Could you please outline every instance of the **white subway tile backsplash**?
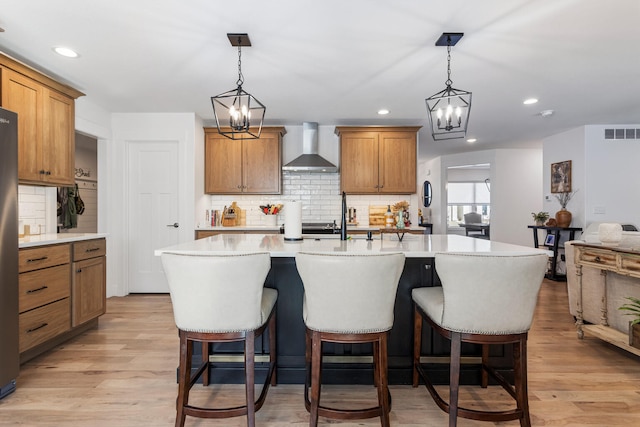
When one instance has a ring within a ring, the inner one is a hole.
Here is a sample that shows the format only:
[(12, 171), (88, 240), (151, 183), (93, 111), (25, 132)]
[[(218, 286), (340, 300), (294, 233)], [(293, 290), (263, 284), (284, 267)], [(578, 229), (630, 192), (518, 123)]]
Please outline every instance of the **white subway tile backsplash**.
[(45, 229), (46, 219), (46, 201), (45, 188), (36, 186), (19, 185), (18, 190), (18, 197), (19, 219), (24, 225), (29, 225), (31, 229), (31, 234), (36, 234)]
[[(303, 222), (330, 222), (335, 221), (340, 223), (341, 209), (340, 173), (283, 172), (283, 190), (281, 195), (268, 196), (252, 195), (223, 196), (217, 195), (210, 196), (211, 205), (210, 209), (220, 210), (236, 201), (241, 208), (246, 210), (246, 225), (264, 225), (266, 221), (265, 216), (259, 209), (259, 205), (268, 203), (272, 204), (285, 203), (289, 200), (301, 200), (303, 205), (302, 218)], [(356, 209), (359, 225), (368, 225), (368, 205), (381, 205), (394, 204), (403, 200), (409, 201), (411, 205), (411, 218), (414, 222), (417, 217), (417, 195), (347, 195), (348, 206)], [(278, 215), (278, 224), (282, 224), (284, 220), (284, 215)]]

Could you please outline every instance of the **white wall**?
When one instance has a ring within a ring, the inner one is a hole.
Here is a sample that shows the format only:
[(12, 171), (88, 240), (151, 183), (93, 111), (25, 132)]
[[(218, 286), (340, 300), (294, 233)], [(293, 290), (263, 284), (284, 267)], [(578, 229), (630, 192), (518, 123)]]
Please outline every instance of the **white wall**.
[(98, 198), (100, 209), (98, 224), (98, 232), (107, 234), (107, 296), (125, 295), (127, 291), (126, 274), (127, 269), (125, 232), (127, 228), (125, 211), (126, 203), (126, 155), (125, 150), (126, 140), (156, 140), (171, 139), (180, 141), (180, 160), (184, 175), (180, 178), (184, 184), (181, 204), (184, 208), (183, 225), (180, 231), (180, 240), (184, 241), (192, 239), (195, 222), (194, 206), (198, 204), (197, 191), (202, 199), (203, 191), (203, 178), (199, 181), (194, 178), (198, 175), (203, 176), (202, 169), (198, 165), (202, 158), (201, 154), (197, 157), (196, 146), (203, 143), (202, 121), (192, 113), (162, 114), (112, 114), (92, 103), (86, 96), (76, 100), (76, 130), (98, 138), (98, 179), (100, 183)]
[(533, 149), (496, 150), (495, 159), (491, 183), (491, 240), (527, 246), (533, 246), (533, 239), (532, 230), (526, 227), (533, 224), (533, 219), (531, 213), (540, 211), (542, 207), (540, 200), (543, 192), (542, 179), (542, 151)]
[[(531, 212), (542, 210), (542, 151), (535, 149), (507, 149), (470, 152), (440, 157), (429, 161), (422, 161), (418, 164), (421, 176), (430, 180), (434, 188), (434, 200), (432, 207), (434, 234), (445, 234), (447, 229), (446, 218), (446, 198), (447, 167), (490, 163), (491, 201), (491, 240), (527, 246), (532, 246), (532, 235), (527, 226), (532, 224)], [(430, 176), (424, 173), (431, 170)]]
[[(550, 163), (568, 160), (572, 160), (572, 189), (579, 190), (566, 208), (573, 213), (572, 226), (584, 228), (594, 222), (616, 222), (640, 225), (640, 189), (634, 174), (637, 170), (640, 157), (640, 139), (622, 140), (604, 140), (604, 128), (640, 128), (640, 125), (590, 125), (573, 129), (544, 139), (544, 186), (546, 195), (550, 195)], [(550, 201), (544, 203), (545, 209), (553, 215), (561, 207), (552, 196)]]
[(585, 128), (585, 162), (584, 169), (587, 173), (584, 182), (584, 188), (588, 189), (584, 196), (584, 218), (587, 225), (593, 222), (619, 222), (623, 224), (633, 224), (640, 228), (640, 188), (638, 184), (638, 170), (640, 163), (640, 138), (633, 140), (604, 140), (604, 128), (640, 128), (640, 125), (624, 125), (606, 126), (592, 125)]
[[(422, 200), (418, 200), (419, 207), (422, 208), (425, 221), (432, 223), (432, 234), (446, 234), (446, 209), (442, 209), (442, 198), (444, 191), (444, 185), (447, 183), (442, 181), (441, 164), (441, 158), (439, 157), (431, 160), (418, 160), (417, 172), (418, 178), (418, 199), (420, 199), (421, 194), (421, 187), (424, 181), (430, 181), (432, 188), (432, 200), (429, 208), (423, 208)], [(444, 214), (444, 229), (443, 226), (442, 217)], [(446, 207), (446, 196), (444, 202)]]
[(551, 191), (551, 164), (571, 160), (572, 164), (572, 176), (571, 181), (572, 191), (578, 190), (566, 207), (572, 214), (572, 221), (571, 226), (584, 228), (585, 224), (584, 207), (585, 196), (587, 192), (585, 164), (585, 140), (584, 127), (578, 127), (544, 139), (543, 144), (543, 198), (544, 202), (541, 210), (549, 212), (552, 219), (561, 208), (559, 203)]
[(128, 170), (127, 146), (130, 142), (159, 141), (178, 141), (178, 152), (180, 168), (179, 185), (180, 191), (179, 228), (179, 242), (193, 240), (195, 221), (194, 207), (195, 193), (194, 167), (196, 158), (194, 149), (197, 118), (194, 113), (148, 113), (132, 114), (114, 113), (112, 117), (112, 126), (113, 140), (107, 145), (106, 158), (109, 173), (101, 183), (108, 182), (106, 209), (108, 237), (114, 250), (108, 260), (108, 274), (111, 278), (106, 295), (126, 295), (128, 291), (128, 237), (126, 231), (128, 229), (127, 198), (128, 185), (126, 181)]

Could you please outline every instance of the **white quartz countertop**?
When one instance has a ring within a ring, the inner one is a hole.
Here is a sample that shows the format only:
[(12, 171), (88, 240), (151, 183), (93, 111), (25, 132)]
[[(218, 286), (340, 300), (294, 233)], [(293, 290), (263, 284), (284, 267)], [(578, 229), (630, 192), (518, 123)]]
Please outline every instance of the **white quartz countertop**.
[[(258, 225), (251, 226), (232, 226), (228, 227), (220, 226), (209, 226), (197, 228), (194, 231), (218, 231), (227, 232), (240, 231), (238, 232), (248, 231), (280, 232), (281, 225), (274, 226)], [(378, 232), (385, 227), (377, 226), (348, 226), (346, 230), (354, 232), (368, 232), (366, 231)], [(406, 230), (419, 231), (424, 232), (425, 227), (416, 226), (406, 227)]]
[(48, 245), (66, 243), (78, 241), (104, 238), (108, 235), (104, 233), (61, 233), (59, 234), (52, 234), (30, 235), (19, 239), (19, 248), (23, 248), (30, 247)]
[(374, 253), (395, 252), (403, 252), (408, 258), (427, 258), (434, 257), (436, 253), (449, 252), (478, 253), (492, 253), (499, 255), (549, 253), (549, 251), (527, 247), (456, 235), (427, 235), (405, 234), (402, 241), (394, 234), (386, 234), (376, 235), (372, 241), (366, 240), (366, 235), (355, 235), (342, 242), (339, 235), (305, 235), (302, 241), (285, 241), (282, 234), (239, 234), (222, 234), (173, 246), (155, 250), (154, 255), (158, 256), (165, 252), (174, 252), (186, 254), (210, 254), (267, 251), (274, 257), (294, 257), (296, 253), (301, 251), (318, 252)]

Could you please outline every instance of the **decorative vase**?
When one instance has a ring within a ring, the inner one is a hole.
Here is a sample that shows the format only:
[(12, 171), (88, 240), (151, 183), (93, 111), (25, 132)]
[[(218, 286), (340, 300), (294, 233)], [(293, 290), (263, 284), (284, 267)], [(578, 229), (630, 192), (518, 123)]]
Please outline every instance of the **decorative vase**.
[(640, 324), (631, 325), (631, 321), (630, 323), (629, 330), (629, 345), (636, 348), (640, 348)]
[(570, 226), (572, 219), (572, 213), (564, 208), (563, 208), (555, 214), (556, 224), (557, 227), (566, 228)]
[(622, 239), (622, 226), (617, 223), (600, 223), (598, 230), (598, 237), (600, 241), (603, 245), (612, 246), (617, 246)]

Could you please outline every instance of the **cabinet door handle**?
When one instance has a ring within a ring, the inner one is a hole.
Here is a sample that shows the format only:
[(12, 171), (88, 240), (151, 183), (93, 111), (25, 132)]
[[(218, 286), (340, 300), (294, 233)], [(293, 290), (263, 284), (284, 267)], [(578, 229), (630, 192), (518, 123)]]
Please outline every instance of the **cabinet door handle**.
[(51, 171), (46, 171), (46, 175), (51, 175)]
[(39, 172), (38, 173), (42, 175), (46, 174), (45, 173), (45, 170), (39, 170)]
[(81, 273), (82, 271), (82, 269), (78, 269), (77, 268), (76, 273)]
[(598, 256), (596, 256), (594, 260), (596, 262), (600, 263), (602, 262), (600, 257)]
[(27, 259), (27, 263), (35, 262), (40, 261), (42, 261), (48, 259), (48, 257), (47, 256), (43, 256), (43, 257), (31, 259)]
[(38, 330), (47, 326), (48, 326), (48, 323), (44, 323), (39, 326), (31, 329), (29, 329), (25, 332), (29, 333), (34, 332)]
[(100, 250), (100, 248), (89, 248), (84, 251), (86, 252), (92, 252)]
[(48, 286), (44, 285), (39, 288), (27, 290), (26, 293), (29, 294), (38, 292), (43, 290), (48, 289)]

